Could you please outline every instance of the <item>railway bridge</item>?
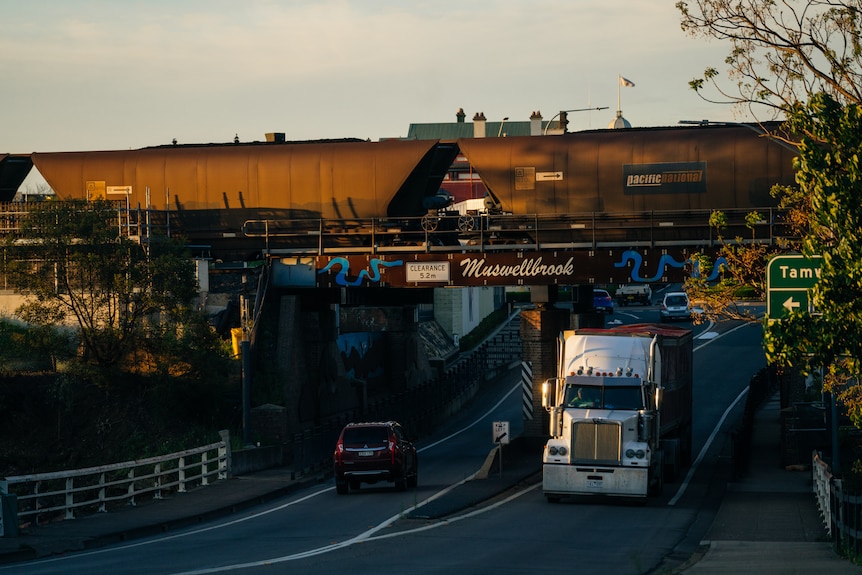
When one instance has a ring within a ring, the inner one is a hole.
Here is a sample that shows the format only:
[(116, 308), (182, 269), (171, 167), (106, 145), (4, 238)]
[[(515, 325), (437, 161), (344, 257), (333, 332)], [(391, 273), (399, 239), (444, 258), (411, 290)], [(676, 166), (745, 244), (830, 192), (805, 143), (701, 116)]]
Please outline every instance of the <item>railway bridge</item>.
[[(720, 240), (708, 222), (714, 209), (726, 213), (728, 225), (721, 234), (730, 241), (775, 243), (788, 234), (770, 188), (794, 184), (793, 151), (745, 127), (731, 125), (586, 131), (554, 136), (436, 140), (273, 142), (160, 146), (131, 150), (0, 155), (0, 201), (8, 201), (34, 166), (60, 198), (115, 201), (118, 211), (118, 232), (148, 243), (161, 234), (184, 237), (204, 273), (229, 268), (248, 275), (261, 270), (254, 294), (258, 302), (277, 291), (279, 318), (292, 318), (278, 328), (280, 342), (269, 348), (291, 378), (304, 378), (291, 387), (319, 397), (334, 395), (344, 374), (332, 374), (331, 364), (341, 363), (335, 342), (339, 331), (373, 325), (391, 334), (395, 324), (405, 325), (403, 313), (386, 318), (358, 310), (350, 319), (339, 315), (352, 304), (383, 307), (430, 302), (435, 287), (531, 286), (540, 306), (522, 315), (522, 336), (535, 383), (553, 375), (554, 339), (562, 327), (589, 320), (592, 285), (678, 282), (698, 270), (691, 265), (694, 252), (716, 255)], [(399, 364), (391, 370), (388, 386), (405, 385), (418, 366), (410, 337), (392, 338)], [(551, 306), (557, 286), (577, 286), (583, 306), (572, 316)], [(13, 234), (24, 205), (12, 203), (0, 216), (0, 230)], [(315, 352), (303, 356), (303, 338)]]

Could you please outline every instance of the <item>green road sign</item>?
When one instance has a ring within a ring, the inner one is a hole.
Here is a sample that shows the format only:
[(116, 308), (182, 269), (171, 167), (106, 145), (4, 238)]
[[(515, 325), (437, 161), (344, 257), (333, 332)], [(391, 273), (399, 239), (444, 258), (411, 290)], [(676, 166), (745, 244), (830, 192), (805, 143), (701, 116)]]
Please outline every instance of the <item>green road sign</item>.
[(808, 290), (818, 282), (820, 275), (821, 255), (810, 258), (797, 254), (774, 256), (767, 265), (767, 317), (771, 320), (781, 319), (788, 316), (794, 310), (811, 311), (809, 303)]

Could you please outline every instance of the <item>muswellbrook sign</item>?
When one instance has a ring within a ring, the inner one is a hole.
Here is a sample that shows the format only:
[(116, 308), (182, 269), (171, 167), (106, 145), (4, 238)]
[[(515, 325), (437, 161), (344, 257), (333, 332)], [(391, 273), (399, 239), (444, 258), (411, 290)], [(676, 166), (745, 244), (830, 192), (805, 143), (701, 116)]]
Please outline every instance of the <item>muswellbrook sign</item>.
[[(453, 286), (501, 286), (605, 284), (664, 281), (680, 281), (685, 270), (687, 254), (670, 254), (667, 250), (657, 251), (647, 250), (637, 251), (621, 250), (599, 250), (507, 252), (428, 253), (399, 256), (391, 254), (369, 255), (315, 256), (313, 264), (314, 282), (312, 287), (410, 287), (419, 288)], [(309, 273), (313, 266), (309, 261)]]
[(489, 286), (649, 284), (682, 282), (693, 270), (689, 252), (682, 248), (644, 248), (630, 248), (524, 251), (432, 253), (341, 255), (316, 255), (276, 258), (273, 263), (273, 286), (280, 287), (332, 288), (337, 287), (396, 287), (419, 288)]

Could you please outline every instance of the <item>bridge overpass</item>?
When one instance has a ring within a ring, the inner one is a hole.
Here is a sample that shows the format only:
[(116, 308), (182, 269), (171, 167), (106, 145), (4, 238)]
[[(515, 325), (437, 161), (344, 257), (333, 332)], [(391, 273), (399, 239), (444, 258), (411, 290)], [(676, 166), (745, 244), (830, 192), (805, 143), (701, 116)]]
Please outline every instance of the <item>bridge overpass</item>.
[[(735, 241), (774, 243), (787, 233), (770, 191), (775, 184), (794, 184), (793, 151), (765, 133), (781, 129), (777, 123), (756, 130), (744, 125), (659, 127), (575, 132), (561, 135), (429, 140), (266, 142), (157, 146), (135, 150), (0, 155), (0, 201), (35, 166), (61, 199), (105, 199), (118, 204), (121, 232), (145, 242), (158, 233), (183, 236), (197, 258), (242, 263), (267, 259), (283, 270), (276, 276), (298, 287), (430, 287), (468, 285), (524, 285), (682, 281), (693, 252), (714, 253), (719, 240), (708, 222), (713, 210), (722, 210), (729, 220), (722, 237)], [(15, 213), (0, 215), (2, 227), (13, 234)]]

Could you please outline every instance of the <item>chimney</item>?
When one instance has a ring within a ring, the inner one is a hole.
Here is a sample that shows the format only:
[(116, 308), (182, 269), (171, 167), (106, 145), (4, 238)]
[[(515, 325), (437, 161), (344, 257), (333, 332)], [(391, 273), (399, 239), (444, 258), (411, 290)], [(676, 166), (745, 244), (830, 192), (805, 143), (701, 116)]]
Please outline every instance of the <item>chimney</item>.
[(483, 112), (479, 112), (474, 115), (473, 120), (474, 133), (473, 138), (486, 138), (486, 119)]
[(542, 116), (540, 111), (535, 111), (531, 113), (530, 122), (530, 136), (538, 136), (542, 135), (543, 126), (542, 125)]
[(463, 109), (464, 108), (459, 108), (458, 112), (456, 113), (457, 123), (464, 123), (466, 115)]

